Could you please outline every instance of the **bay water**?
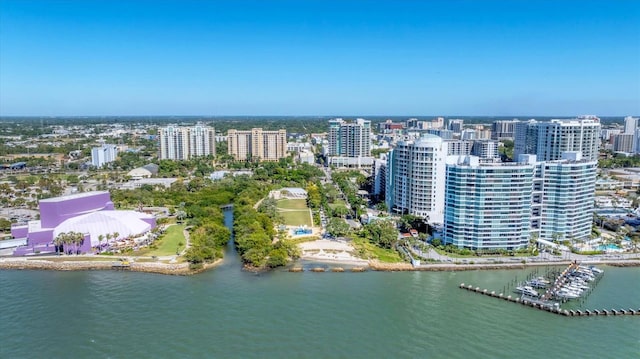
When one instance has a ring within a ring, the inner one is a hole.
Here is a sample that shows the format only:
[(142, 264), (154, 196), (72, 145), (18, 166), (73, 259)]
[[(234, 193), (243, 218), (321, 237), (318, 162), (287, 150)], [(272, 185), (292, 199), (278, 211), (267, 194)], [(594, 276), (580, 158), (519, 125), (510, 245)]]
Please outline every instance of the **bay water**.
[[(564, 317), (458, 289), (461, 282), (498, 291), (516, 277), (523, 278), (533, 270), (438, 272), (291, 273), (283, 270), (257, 274), (243, 271), (233, 248), (229, 246), (223, 265), (199, 275), (183, 277), (121, 271), (58, 272), (54, 271), (0, 271), (0, 358), (541, 358), (640, 358), (640, 316), (592, 317)], [(593, 292), (580, 306), (587, 309), (640, 308), (640, 268), (601, 267), (606, 272)]]

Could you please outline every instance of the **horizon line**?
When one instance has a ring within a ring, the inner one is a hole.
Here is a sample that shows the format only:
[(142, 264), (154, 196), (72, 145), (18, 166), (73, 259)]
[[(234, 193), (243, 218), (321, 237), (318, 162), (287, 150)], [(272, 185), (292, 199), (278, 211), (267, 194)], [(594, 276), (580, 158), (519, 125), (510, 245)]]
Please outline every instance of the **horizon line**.
[(117, 117), (178, 117), (199, 117), (212, 118), (235, 117), (326, 117), (330, 118), (351, 117), (405, 117), (409, 118), (416, 117), (434, 117), (432, 118), (444, 117), (512, 117), (516, 118), (521, 117), (577, 117), (581, 116), (612, 117), (638, 117), (639, 115), (628, 114), (608, 115), (578, 114), (566, 115), (554, 114), (556, 115), (530, 114), (503, 115), (493, 114), (453, 114), (449, 115), (439, 114), (440, 115), (424, 114), (420, 115), (416, 114), (406, 115), (408, 114), (361, 114), (357, 115), (351, 114), (334, 115), (322, 114), (299, 114), (295, 115), (269, 114), (234, 114), (216, 115), (194, 114), (138, 114), (84, 115), (0, 115), (0, 119), (7, 118), (32, 118), (36, 117), (53, 118), (94, 118)]

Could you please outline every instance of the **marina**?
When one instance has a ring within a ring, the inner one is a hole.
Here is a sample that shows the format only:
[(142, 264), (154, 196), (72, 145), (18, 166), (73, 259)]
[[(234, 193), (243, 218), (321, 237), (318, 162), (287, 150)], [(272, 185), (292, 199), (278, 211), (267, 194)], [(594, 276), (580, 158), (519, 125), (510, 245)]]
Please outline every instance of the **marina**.
[[(567, 268), (560, 272), (548, 270), (546, 275), (533, 277), (538, 274), (537, 270), (529, 274), (524, 282), (518, 282), (517, 278), (512, 282), (516, 283), (513, 292), (520, 296), (505, 295), (512, 283), (504, 287), (502, 292), (491, 291), (475, 286), (462, 283), (458, 286), (462, 289), (511, 302), (538, 309), (551, 313), (566, 316), (595, 316), (640, 315), (640, 309), (627, 308), (615, 309), (576, 309), (562, 308), (560, 303), (565, 303), (571, 300), (584, 300), (593, 290), (604, 274), (604, 270), (591, 266), (583, 266), (573, 261)], [(536, 289), (545, 289), (543, 295)], [(555, 277), (553, 283), (548, 277)]]

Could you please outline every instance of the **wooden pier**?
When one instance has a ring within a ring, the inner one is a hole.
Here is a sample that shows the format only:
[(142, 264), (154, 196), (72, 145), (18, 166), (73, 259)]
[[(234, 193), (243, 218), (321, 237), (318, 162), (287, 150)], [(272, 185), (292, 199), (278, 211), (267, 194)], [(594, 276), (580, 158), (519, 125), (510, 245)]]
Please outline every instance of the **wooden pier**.
[(562, 309), (557, 305), (552, 304), (529, 299), (523, 299), (519, 297), (506, 296), (502, 293), (498, 293), (470, 285), (466, 285), (465, 283), (461, 283), (459, 288), (467, 290), (476, 293), (504, 300), (510, 302), (534, 308), (555, 314), (566, 316), (610, 316), (633, 315), (640, 315), (640, 309), (610, 309), (578, 310), (570, 310)]

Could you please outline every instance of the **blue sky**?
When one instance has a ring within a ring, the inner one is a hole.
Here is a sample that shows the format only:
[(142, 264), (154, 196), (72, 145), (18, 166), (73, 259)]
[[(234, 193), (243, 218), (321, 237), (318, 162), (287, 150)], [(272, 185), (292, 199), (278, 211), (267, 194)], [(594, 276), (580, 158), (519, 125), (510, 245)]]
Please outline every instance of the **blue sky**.
[(1, 0), (0, 5), (0, 115), (430, 115), (615, 115), (640, 114), (640, 1), (518, 1), (301, 1), (53, 1)]

